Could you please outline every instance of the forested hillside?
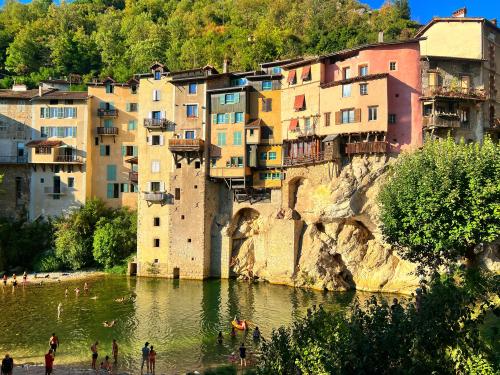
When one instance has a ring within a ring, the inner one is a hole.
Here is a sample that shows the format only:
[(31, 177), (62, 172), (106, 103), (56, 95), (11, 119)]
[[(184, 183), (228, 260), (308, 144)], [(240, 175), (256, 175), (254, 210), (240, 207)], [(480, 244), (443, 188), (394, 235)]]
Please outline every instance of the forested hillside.
[(329, 52), (376, 40), (379, 31), (384, 31), (386, 40), (410, 37), (418, 25), (411, 20), (407, 0), (396, 0), (388, 3), (379, 10), (373, 10), (356, 0), (77, 0), (70, 2), (61, 1), (61, 5), (53, 4), (52, 0), (34, 0), (25, 6), (16, 0), (7, 0), (0, 12), (0, 67), (3, 74), (0, 86), (8, 87), (16, 76), (16, 82), (25, 82), (32, 86), (42, 78), (63, 76), (69, 73), (85, 74), (87, 79), (93, 76), (112, 76), (119, 80), (126, 80), (134, 73), (145, 71), (153, 60), (164, 61), (171, 70), (175, 70), (210, 64), (220, 68), (224, 57), (232, 59), (232, 69), (254, 69), (259, 62), (299, 55)]

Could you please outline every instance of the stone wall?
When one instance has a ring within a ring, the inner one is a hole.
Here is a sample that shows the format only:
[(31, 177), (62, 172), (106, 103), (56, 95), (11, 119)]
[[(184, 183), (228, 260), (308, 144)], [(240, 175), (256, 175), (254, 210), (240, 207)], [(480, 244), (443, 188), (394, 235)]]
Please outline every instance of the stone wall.
[(0, 217), (18, 218), (25, 212), (28, 210), (30, 181), (30, 167), (27, 165), (18, 164), (20, 165), (6, 165), (0, 166), (0, 176), (4, 176), (0, 185)]

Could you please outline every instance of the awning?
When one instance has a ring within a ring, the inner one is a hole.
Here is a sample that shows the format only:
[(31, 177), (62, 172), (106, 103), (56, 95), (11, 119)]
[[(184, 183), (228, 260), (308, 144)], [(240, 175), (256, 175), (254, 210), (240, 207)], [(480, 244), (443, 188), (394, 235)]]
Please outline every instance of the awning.
[(303, 80), (307, 80), (309, 78), (311, 70), (311, 66), (309, 65), (302, 67), (302, 72), (301, 79)]
[(132, 164), (138, 164), (138, 157), (131, 157), (133, 158), (126, 159), (125, 162)]
[(289, 71), (287, 82), (290, 84), (293, 84), (295, 82), (296, 76), (296, 70), (293, 70)]
[(36, 140), (28, 142), (25, 146), (28, 147), (54, 147), (59, 146), (62, 142), (60, 141), (52, 140)]
[(294, 106), (294, 108), (296, 111), (301, 110), (304, 108), (305, 99), (305, 95), (299, 95), (295, 97)]
[(262, 123), (262, 119), (258, 118), (259, 119), (252, 120), (247, 124), (244, 126), (247, 128), (255, 128), (260, 127)]
[(332, 134), (327, 136), (321, 141), (323, 142), (327, 142), (332, 141), (339, 137), (339, 134)]
[(298, 125), (298, 119), (292, 119), (290, 120), (289, 129), (291, 131), (295, 131), (297, 129)]

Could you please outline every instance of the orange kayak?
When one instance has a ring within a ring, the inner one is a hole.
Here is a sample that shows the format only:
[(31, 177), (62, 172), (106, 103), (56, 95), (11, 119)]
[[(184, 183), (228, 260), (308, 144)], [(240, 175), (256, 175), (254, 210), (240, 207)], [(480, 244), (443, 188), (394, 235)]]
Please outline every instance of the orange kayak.
[(244, 320), (239, 323), (237, 321), (233, 320), (232, 322), (232, 326), (239, 330), (246, 330), (247, 328), (246, 322)]

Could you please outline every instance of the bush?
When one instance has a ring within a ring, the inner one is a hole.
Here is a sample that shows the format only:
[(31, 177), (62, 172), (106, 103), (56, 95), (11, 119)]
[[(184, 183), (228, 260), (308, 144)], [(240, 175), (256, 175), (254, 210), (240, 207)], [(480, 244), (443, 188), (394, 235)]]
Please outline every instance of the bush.
[(33, 263), (33, 268), (35, 272), (48, 272), (59, 271), (63, 269), (64, 264), (61, 259), (57, 257), (54, 250), (49, 250), (36, 257)]

